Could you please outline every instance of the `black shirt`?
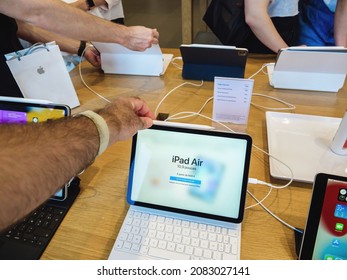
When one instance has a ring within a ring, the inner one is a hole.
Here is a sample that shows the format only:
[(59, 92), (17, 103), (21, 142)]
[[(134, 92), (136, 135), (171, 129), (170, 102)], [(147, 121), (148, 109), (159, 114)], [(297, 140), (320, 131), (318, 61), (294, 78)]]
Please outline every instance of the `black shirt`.
[(18, 39), (17, 34), (17, 30), (18, 28), (15, 20), (14, 19), (0, 13), (0, 33), (1, 37), (0, 46), (0, 82), (1, 80), (0, 89), (0, 96), (23, 97), (20, 90), (7, 65), (4, 55), (8, 53), (22, 49), (22, 47)]

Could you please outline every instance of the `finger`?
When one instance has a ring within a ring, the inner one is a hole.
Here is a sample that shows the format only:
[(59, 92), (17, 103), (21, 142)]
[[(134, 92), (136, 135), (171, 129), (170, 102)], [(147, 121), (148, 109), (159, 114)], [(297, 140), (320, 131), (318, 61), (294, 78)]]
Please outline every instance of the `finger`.
[(151, 118), (145, 117), (140, 117), (141, 120), (143, 125), (143, 128), (139, 128), (141, 129), (145, 129), (150, 128), (153, 124), (153, 120)]
[(144, 100), (143, 100), (138, 97), (134, 97), (132, 100), (133, 109), (136, 114), (141, 117), (148, 117), (152, 119), (156, 119), (155, 118), (154, 114), (150, 111), (150, 109)]
[(157, 29), (153, 29), (153, 36), (154, 38), (159, 39), (159, 31), (158, 33)]
[(152, 43), (153, 44), (157, 45), (159, 42), (159, 40), (155, 38), (153, 38)]

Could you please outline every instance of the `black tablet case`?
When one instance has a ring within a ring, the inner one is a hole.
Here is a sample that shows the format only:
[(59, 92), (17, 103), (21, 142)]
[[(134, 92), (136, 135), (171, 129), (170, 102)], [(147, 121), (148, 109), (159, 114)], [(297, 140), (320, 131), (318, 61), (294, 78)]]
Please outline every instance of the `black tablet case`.
[(220, 46), (216, 47), (214, 45), (208, 46), (181, 45), (180, 49), (183, 62), (182, 76), (184, 79), (199, 80), (213, 81), (215, 76), (221, 77), (240, 78), (244, 78), (245, 68), (248, 55), (247, 49), (233, 48)]

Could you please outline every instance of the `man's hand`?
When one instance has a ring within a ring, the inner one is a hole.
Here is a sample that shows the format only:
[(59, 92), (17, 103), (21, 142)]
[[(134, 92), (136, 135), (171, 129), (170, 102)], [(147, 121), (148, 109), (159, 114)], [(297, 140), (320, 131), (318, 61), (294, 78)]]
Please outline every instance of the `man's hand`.
[(128, 48), (132, 50), (139, 51), (143, 51), (152, 46), (152, 44), (158, 44), (159, 37), (159, 33), (156, 29), (152, 29), (141, 26), (129, 26), (131, 27), (127, 27), (127, 30), (128, 34), (123, 45)]
[(100, 68), (101, 66), (101, 60), (100, 53), (93, 47), (87, 47), (84, 53), (84, 56), (87, 61), (92, 65), (97, 68)]
[(154, 114), (150, 110), (148, 106), (145, 101), (139, 98), (135, 97), (129, 98), (119, 98), (114, 101), (109, 105), (102, 109), (98, 112), (105, 120), (109, 128), (110, 136), (109, 145), (110, 145), (117, 141), (121, 141), (126, 140), (133, 136), (138, 130), (145, 129), (151, 127), (155, 118)]

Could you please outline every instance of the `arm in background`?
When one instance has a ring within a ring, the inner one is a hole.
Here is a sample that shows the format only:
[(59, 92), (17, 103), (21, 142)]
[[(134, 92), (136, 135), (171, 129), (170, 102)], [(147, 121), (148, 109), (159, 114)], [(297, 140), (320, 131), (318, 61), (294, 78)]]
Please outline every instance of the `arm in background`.
[(256, 1), (250, 0), (245, 0), (245, 18), (246, 22), (249, 26), (255, 35), (261, 42), (275, 53), (277, 53), (279, 49), (289, 47), (286, 43), (282, 38), (275, 27), (268, 13), (268, 7), (270, 0), (260, 0)]
[[(41, 42), (45, 43), (55, 41), (57, 45), (59, 45), (60, 50), (73, 54), (78, 54), (79, 49), (81, 44), (81, 41), (74, 39), (69, 38), (43, 29), (39, 27), (35, 26), (19, 20), (17, 20), (18, 29), (17, 34), (18, 37), (27, 41), (33, 44), (37, 42)], [(95, 67), (101, 67), (101, 60), (99, 52), (93, 47), (87, 47), (85, 51), (84, 55), (88, 62), (92, 64)]]
[(338, 46), (342, 46), (347, 47), (347, 0), (338, 0), (336, 9), (335, 13), (334, 24), (334, 31), (335, 45)]
[(158, 43), (159, 34), (156, 29), (152, 29), (141, 26), (133, 26), (129, 27), (119, 24), (115, 24), (107, 20), (94, 16), (61, 1), (51, 0), (42, 1), (40, 0), (2, 0), (0, 3), (0, 12), (8, 16), (28, 23), (67, 37), (79, 40), (88, 41), (95, 41), (121, 44), (126, 47), (133, 50), (143, 51), (152, 45)]

